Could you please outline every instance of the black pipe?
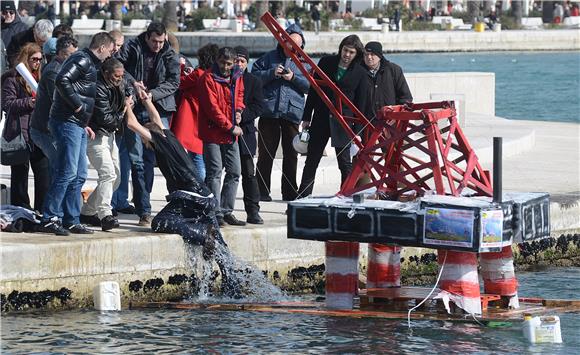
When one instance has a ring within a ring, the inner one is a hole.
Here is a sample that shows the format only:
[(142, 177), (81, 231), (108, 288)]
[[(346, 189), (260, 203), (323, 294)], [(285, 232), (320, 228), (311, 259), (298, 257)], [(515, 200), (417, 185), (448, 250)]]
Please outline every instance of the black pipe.
[(500, 203), (502, 202), (502, 137), (494, 137), (493, 140), (493, 202)]

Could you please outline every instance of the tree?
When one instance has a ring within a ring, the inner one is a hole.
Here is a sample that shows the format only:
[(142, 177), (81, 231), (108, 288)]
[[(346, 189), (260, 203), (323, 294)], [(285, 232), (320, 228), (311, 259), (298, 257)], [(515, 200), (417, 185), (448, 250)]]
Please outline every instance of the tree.
[(480, 5), (481, 5), (480, 1), (474, 1), (468, 1), (467, 4), (469, 18), (472, 22), (474, 24), (479, 20), (480, 14)]
[(265, 0), (263, 1), (259, 1), (257, 2), (258, 6), (258, 18), (256, 24), (256, 28), (259, 29), (265, 29), (265, 25), (264, 24), (260, 19), (262, 15), (269, 11), (269, 1)]
[(111, 0), (110, 3), (111, 15), (113, 20), (122, 20), (122, 1), (115, 0)]
[(173, 0), (167, 0), (164, 5), (164, 12), (162, 21), (166, 28), (168, 32), (178, 32), (177, 5), (177, 1)]
[(520, 1), (512, 1), (511, 5), (512, 13), (512, 14), (515, 19), (516, 23), (519, 25), (521, 25), (522, 19), (522, 2)]

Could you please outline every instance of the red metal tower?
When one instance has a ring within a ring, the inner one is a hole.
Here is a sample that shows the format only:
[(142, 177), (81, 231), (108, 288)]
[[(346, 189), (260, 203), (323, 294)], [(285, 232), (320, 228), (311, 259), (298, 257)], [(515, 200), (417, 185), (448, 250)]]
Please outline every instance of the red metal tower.
[[(359, 150), (350, 175), (338, 193), (345, 196), (373, 187), (392, 198), (409, 191), (415, 191), (419, 196), (430, 190), (438, 194), (459, 195), (475, 195), (492, 196), (492, 188), (488, 172), (483, 170), (476, 155), (458, 124), (454, 104), (448, 101), (383, 107), (372, 122), (365, 117), (312, 60), (290, 37), (269, 13), (265, 13), (261, 19), (290, 57), (309, 81), (311, 86), (315, 90)], [(353, 124), (359, 124), (363, 127), (363, 133), (360, 137), (352, 130)], [(329, 99), (323, 88), (331, 89), (335, 99)], [(354, 116), (343, 115), (343, 106), (348, 107)], [(367, 182), (360, 183), (362, 177), (367, 177)], [(309, 64), (310, 72), (304, 64)]]

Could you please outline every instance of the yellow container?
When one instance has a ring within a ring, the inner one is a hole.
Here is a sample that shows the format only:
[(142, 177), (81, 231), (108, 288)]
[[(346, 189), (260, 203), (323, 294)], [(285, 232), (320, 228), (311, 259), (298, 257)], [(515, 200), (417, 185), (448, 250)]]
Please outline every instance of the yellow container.
[(481, 22), (477, 22), (476, 24), (475, 22), (474, 28), (475, 32), (484, 32), (485, 30), (485, 23)]

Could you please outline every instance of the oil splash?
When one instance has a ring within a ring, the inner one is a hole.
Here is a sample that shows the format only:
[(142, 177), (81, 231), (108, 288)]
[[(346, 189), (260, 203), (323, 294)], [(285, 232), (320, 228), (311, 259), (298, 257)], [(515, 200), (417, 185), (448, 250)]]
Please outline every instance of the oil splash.
[(192, 293), (185, 301), (199, 303), (265, 303), (289, 301), (294, 300), (294, 297), (290, 297), (278, 287), (271, 283), (262, 271), (238, 258), (231, 253), (226, 245), (216, 242), (211, 253), (211, 258), (207, 258), (207, 251), (197, 247), (189, 247), (189, 254), (191, 265), (197, 265), (201, 275), (197, 289), (197, 294)]

